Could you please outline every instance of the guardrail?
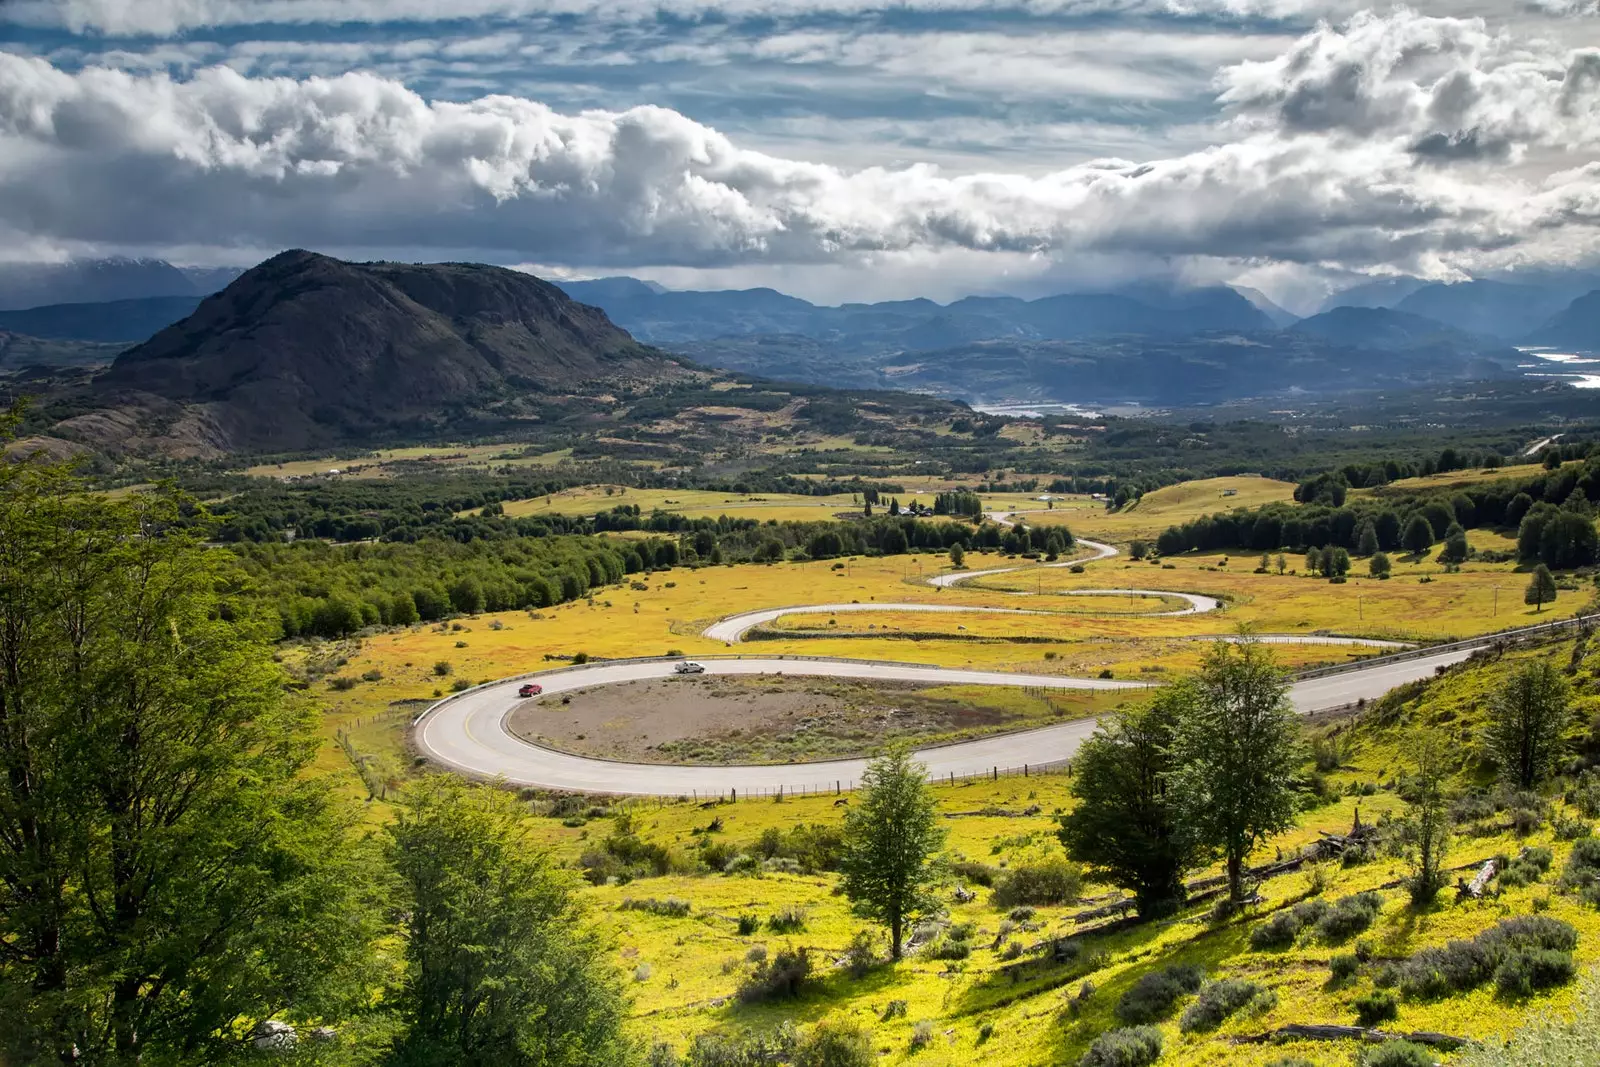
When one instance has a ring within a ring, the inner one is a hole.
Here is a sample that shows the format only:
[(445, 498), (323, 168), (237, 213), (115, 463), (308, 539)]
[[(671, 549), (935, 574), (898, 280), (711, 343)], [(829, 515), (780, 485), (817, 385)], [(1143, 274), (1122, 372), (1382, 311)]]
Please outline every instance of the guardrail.
[(1303, 680), (1357, 671), (1388, 663), (1401, 662), (1491, 646), (1500, 641), (1511, 640), (1569, 629), (1580, 629), (1600, 624), (1600, 614), (1592, 614), (1523, 627), (1517, 627), (1450, 642), (1423, 646), (1405, 651), (1369, 657), (1352, 662), (1298, 672), (1296, 678)]

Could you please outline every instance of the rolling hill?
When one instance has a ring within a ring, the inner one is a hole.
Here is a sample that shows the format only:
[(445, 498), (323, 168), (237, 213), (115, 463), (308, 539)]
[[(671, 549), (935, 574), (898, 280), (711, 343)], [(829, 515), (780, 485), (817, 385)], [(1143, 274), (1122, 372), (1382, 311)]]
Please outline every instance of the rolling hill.
[(1595, 290), (1575, 300), (1527, 338), (1530, 345), (1567, 348), (1588, 352), (1600, 351), (1600, 290)]

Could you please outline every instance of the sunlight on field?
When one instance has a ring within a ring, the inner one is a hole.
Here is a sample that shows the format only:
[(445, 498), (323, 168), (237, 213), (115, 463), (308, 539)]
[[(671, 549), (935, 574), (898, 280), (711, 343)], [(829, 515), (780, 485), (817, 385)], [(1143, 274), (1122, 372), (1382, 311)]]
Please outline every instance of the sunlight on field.
[(1444, 473), (1397, 480), (1376, 489), (1351, 490), (1354, 495), (1368, 494), (1380, 496), (1389, 492), (1412, 492), (1426, 489), (1449, 490), (1457, 487), (1504, 479), (1520, 479), (1539, 476), (1545, 472), (1541, 463), (1530, 463), (1494, 468), (1449, 471)]
[(420, 463), (442, 469), (484, 469), (552, 466), (572, 457), (570, 448), (525, 455), (528, 447), (514, 443), (499, 443), (486, 445), (414, 446), (380, 450), (354, 457), (312, 459), (260, 464), (245, 469), (242, 473), (255, 477), (278, 478), (295, 478), (339, 472), (339, 476), (366, 479), (392, 477), (398, 464), (411, 468)]
[(861, 504), (849, 495), (809, 496), (794, 494), (739, 494), (697, 490), (671, 490), (641, 489), (622, 486), (584, 486), (528, 500), (506, 502), (506, 515), (517, 517), (551, 514), (587, 516), (622, 505), (638, 506), (645, 516), (657, 510), (683, 514), (692, 518), (726, 515), (763, 521), (829, 521), (839, 512), (860, 510)]
[(1076, 496), (1055, 502), (1053, 509), (1040, 510), (1040, 503), (1018, 504), (1015, 517), (1030, 525), (1069, 524), (1075, 534), (1124, 541), (1135, 539), (1153, 540), (1166, 527), (1206, 515), (1238, 508), (1255, 508), (1272, 502), (1293, 501), (1294, 484), (1260, 477), (1236, 476), (1184, 482), (1147, 493), (1139, 501), (1116, 512), (1107, 511), (1104, 502)]

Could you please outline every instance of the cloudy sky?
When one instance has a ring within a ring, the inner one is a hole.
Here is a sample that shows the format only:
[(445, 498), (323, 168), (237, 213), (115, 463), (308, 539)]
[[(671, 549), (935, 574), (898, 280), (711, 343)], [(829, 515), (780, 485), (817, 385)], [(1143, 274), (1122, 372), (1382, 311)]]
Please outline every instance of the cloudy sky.
[(628, 273), (686, 287), (770, 285), (823, 301), (1096, 288), (1139, 277), (1252, 284), (1293, 305), (1365, 275), (1411, 273), (1440, 278), (1538, 266), (1593, 265), (1600, 254), (1600, 0), (1427, 0), (1406, 8), (1313, 0), (0, 0), (0, 259), (116, 253), (162, 255), (181, 263), (244, 264), (289, 245), (360, 257), (467, 258), (523, 265), (556, 277)]

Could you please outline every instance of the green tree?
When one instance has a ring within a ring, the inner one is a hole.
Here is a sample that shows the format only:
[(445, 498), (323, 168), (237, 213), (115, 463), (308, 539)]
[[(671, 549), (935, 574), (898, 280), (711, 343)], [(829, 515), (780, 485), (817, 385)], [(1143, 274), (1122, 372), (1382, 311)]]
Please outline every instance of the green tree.
[(1323, 567), (1323, 552), (1314, 546), (1305, 551), (1305, 567), (1308, 574), (1316, 575)]
[(1281, 576), (1285, 572), (1287, 563), (1285, 555), (1280, 551), (1275, 558), (1275, 565), (1277, 573)]
[(449, 591), (451, 606), (458, 612), (464, 614), (479, 614), (485, 609), (485, 594), (482, 584), (476, 577), (466, 576), (455, 582)]
[(1103, 719), (1073, 759), (1073, 789), (1079, 803), (1060, 820), (1059, 836), (1070, 855), (1105, 872), (1112, 883), (1133, 892), (1138, 913), (1147, 919), (1173, 913), (1184, 901), (1184, 876), (1202, 857), (1199, 843), (1178, 818), (1167, 777), (1172, 768), (1168, 753), (1178, 719), (1195, 701), (1185, 682), (1161, 690), (1149, 703)]
[(1438, 558), (1441, 563), (1455, 565), (1465, 562), (1471, 552), (1466, 534), (1460, 523), (1451, 523), (1445, 534), (1445, 542)]
[(1363, 522), (1359, 528), (1357, 535), (1357, 555), (1363, 557), (1371, 557), (1380, 550), (1376, 527), (1373, 521), (1369, 519)]
[(1399, 516), (1395, 511), (1387, 509), (1378, 513), (1374, 523), (1380, 549), (1390, 551), (1402, 548), (1402, 525)]
[(1173, 767), (1167, 778), (1182, 821), (1203, 843), (1225, 859), (1230, 903), (1237, 904), (1244, 899), (1244, 862), (1261, 839), (1292, 826), (1298, 801), (1299, 722), (1288, 699), (1288, 682), (1263, 645), (1246, 637), (1236, 643), (1216, 642), (1189, 690), (1187, 706), (1178, 717), (1170, 750)]
[(317, 749), (311, 707), (286, 695), (286, 677), (271, 657), (269, 624), (258, 617), (229, 558), (181, 531), (180, 514), (190, 503), (158, 491), (118, 503), (92, 496), (64, 469), (38, 463), (0, 464), (0, 1019), (0, 1060), (110, 1064), (214, 1063), (237, 1050), (237, 1034), (268, 1018), (337, 1018), (371, 988), (363, 966), (374, 925), (361, 888), (372, 881), (350, 844), (353, 813), (307, 772)]
[(1323, 556), (1323, 572), (1329, 577), (1338, 577), (1346, 575), (1350, 568), (1350, 557), (1348, 551), (1342, 547), (1335, 546), (1325, 550)]
[(951, 545), (949, 551), (949, 557), (952, 567), (958, 569), (962, 569), (964, 565), (965, 550), (960, 542), (956, 542)]
[(1566, 680), (1549, 660), (1538, 660), (1527, 664), (1515, 672), (1490, 702), (1484, 737), (1485, 745), (1506, 780), (1521, 789), (1532, 789), (1556, 767), (1571, 722), (1570, 689)]
[(933, 859), (944, 841), (944, 831), (938, 821), (924, 766), (914, 761), (908, 749), (897, 748), (871, 761), (863, 774), (861, 793), (844, 820), (844, 851), (841, 859), (842, 887), (856, 914), (889, 927), (892, 959), (901, 959), (905, 926), (918, 915), (939, 905), (930, 890), (938, 872)]
[(1535, 568), (1525, 592), (1524, 603), (1534, 605), (1537, 611), (1541, 611), (1543, 603), (1556, 600), (1557, 592), (1553, 576), (1546, 564), (1540, 563)]
[(1066, 544), (1059, 531), (1052, 531), (1047, 537), (1044, 545), (1048, 560), (1053, 561), (1059, 558), (1060, 554), (1066, 550)]
[(1372, 577), (1380, 579), (1386, 577), (1391, 573), (1392, 566), (1389, 556), (1385, 553), (1380, 551), (1373, 554), (1369, 561), (1369, 573)]
[(395, 1063), (406, 1065), (492, 1064), (561, 1067), (624, 1062), (630, 1053), (622, 1032), (625, 1008), (619, 981), (604, 948), (584, 922), (571, 875), (555, 867), (527, 835), (524, 811), (510, 793), (469, 785), (449, 776), (434, 776), (409, 787), (388, 833), (388, 855), (401, 884), (406, 926), (406, 971), (398, 1003), (407, 1030), (397, 1043)]
[(1408, 857), (1412, 873), (1406, 884), (1412, 904), (1417, 908), (1431, 904), (1445, 884), (1443, 861), (1448, 847), (1450, 822), (1446, 790), (1449, 774), (1447, 742), (1436, 730), (1424, 728), (1415, 731), (1404, 747), (1410, 768), (1402, 789), (1407, 805), (1409, 828)]
[(1421, 556), (1428, 552), (1435, 540), (1434, 530), (1426, 517), (1418, 513), (1406, 524), (1403, 540), (1403, 546), (1414, 555)]

